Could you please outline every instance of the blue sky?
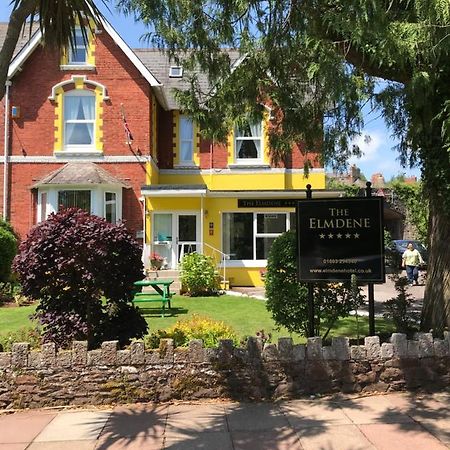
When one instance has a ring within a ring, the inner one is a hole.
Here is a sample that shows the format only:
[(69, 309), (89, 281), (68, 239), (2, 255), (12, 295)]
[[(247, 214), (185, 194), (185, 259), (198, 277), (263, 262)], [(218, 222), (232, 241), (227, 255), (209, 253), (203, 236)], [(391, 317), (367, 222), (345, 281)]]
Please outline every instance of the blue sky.
[[(412, 169), (402, 168), (397, 160), (398, 156), (396, 152), (391, 148), (396, 144), (390, 137), (389, 133), (384, 124), (382, 119), (373, 114), (372, 116), (365, 116), (366, 126), (361, 136), (355, 141), (360, 147), (364, 154), (360, 159), (353, 158), (349, 161), (349, 165), (355, 163), (361, 170), (364, 175), (370, 180), (370, 176), (375, 173), (382, 173), (387, 181), (392, 177), (402, 173), (407, 176), (414, 175), (420, 178), (420, 170), (416, 168)], [(140, 47), (144, 47), (148, 44), (139, 40), (146, 31), (143, 25), (135, 22), (133, 17), (126, 17), (111, 8), (112, 12), (105, 11), (105, 16), (115, 29), (132, 48)], [(10, 8), (8, 5), (9, 1), (1, 0), (0, 13), (0, 21), (8, 21)], [(364, 136), (368, 135), (372, 138), (367, 143)]]

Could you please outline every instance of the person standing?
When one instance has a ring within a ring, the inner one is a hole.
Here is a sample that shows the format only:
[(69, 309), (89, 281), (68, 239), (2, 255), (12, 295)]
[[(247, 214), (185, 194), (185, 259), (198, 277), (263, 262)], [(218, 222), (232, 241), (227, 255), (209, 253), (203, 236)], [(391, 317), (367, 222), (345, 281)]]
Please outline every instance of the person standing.
[(419, 265), (423, 264), (424, 262), (421, 255), (417, 249), (414, 249), (413, 244), (410, 242), (402, 256), (402, 265), (406, 270), (408, 281), (410, 285), (414, 284), (418, 285)]

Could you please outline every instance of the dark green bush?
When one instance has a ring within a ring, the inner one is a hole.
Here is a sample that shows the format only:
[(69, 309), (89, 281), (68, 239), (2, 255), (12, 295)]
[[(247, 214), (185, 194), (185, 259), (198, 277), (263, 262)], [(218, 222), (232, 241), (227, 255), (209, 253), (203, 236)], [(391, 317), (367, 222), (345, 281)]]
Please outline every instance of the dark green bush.
[[(288, 231), (276, 239), (273, 243), (269, 254), (265, 282), (267, 300), (266, 305), (277, 325), (286, 327), (289, 331), (305, 335), (307, 334), (307, 320), (308, 316), (307, 305), (308, 288), (306, 284), (297, 282), (297, 252), (296, 235), (294, 231)], [(335, 323), (339, 318), (348, 316), (352, 310), (357, 309), (365, 300), (359, 288), (352, 289), (351, 283), (314, 283), (315, 319), (315, 335), (321, 335), (325, 338)]]
[(214, 261), (211, 257), (196, 253), (191, 253), (184, 256), (181, 262), (180, 278), (182, 283), (182, 290), (187, 294), (191, 296), (217, 295), (219, 288), (219, 278)]
[(147, 326), (138, 309), (128, 304), (132, 300), (133, 282), (143, 277), (143, 268), (141, 260), (141, 248), (132, 237), (123, 224), (114, 225), (99, 217), (90, 215), (83, 210), (71, 208), (54, 214), (31, 230), (27, 238), (20, 244), (20, 252), (15, 258), (14, 267), (19, 275), (24, 295), (39, 302), (37, 309), (37, 316), (43, 326), (44, 340), (54, 342), (60, 347), (68, 347), (73, 339), (87, 339), (91, 348), (106, 339), (118, 339), (121, 345), (127, 344), (132, 337), (141, 337), (146, 333)]
[(18, 238), (10, 224), (1, 219), (0, 220), (0, 283), (6, 283), (10, 281), (11, 273), (11, 268), (13, 260), (17, 252), (18, 246)]

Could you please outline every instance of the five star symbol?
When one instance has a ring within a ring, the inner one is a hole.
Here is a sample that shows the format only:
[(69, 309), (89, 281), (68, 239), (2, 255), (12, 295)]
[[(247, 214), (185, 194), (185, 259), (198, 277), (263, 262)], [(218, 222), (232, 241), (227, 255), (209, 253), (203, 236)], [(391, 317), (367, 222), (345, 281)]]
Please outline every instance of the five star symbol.
[(325, 238), (332, 239), (334, 238), (341, 239), (345, 237), (345, 239), (350, 239), (354, 238), (355, 239), (359, 239), (361, 234), (357, 233), (344, 233), (346, 234), (340, 233), (335, 234), (331, 233), (327, 234), (323, 233), (320, 233), (319, 236), (320, 239), (327, 239)]

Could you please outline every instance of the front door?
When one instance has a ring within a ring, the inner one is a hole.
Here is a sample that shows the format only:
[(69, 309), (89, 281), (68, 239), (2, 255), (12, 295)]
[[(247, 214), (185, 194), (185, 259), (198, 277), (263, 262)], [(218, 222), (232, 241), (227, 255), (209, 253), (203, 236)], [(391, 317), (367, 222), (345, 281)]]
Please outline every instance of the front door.
[(180, 262), (183, 256), (186, 254), (200, 251), (199, 244), (199, 215), (194, 213), (187, 213), (185, 214), (177, 214), (177, 228), (178, 232), (177, 237), (177, 261)]

